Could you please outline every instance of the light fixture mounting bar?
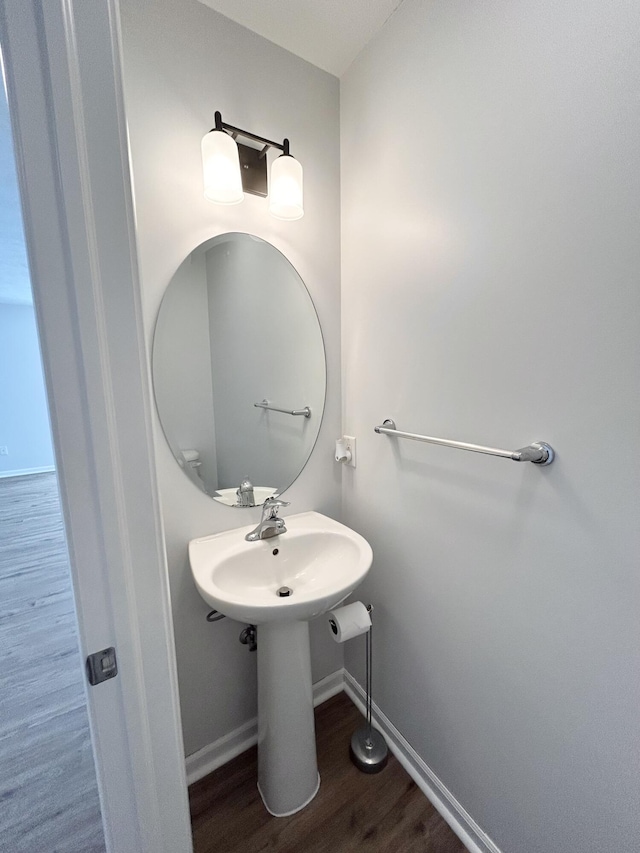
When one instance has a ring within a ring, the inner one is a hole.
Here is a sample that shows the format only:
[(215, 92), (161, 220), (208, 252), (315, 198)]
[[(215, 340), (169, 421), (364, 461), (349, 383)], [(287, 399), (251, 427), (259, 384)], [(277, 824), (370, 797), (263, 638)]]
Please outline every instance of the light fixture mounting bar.
[(230, 133), (235, 140), (239, 135), (256, 142), (262, 143), (264, 147), (260, 153), (259, 151), (259, 156), (265, 156), (269, 148), (275, 148), (287, 155), (289, 154), (289, 140), (284, 138), (283, 143), (279, 143), (236, 127), (222, 121), (221, 112), (215, 111), (215, 127), (211, 130), (223, 130)]

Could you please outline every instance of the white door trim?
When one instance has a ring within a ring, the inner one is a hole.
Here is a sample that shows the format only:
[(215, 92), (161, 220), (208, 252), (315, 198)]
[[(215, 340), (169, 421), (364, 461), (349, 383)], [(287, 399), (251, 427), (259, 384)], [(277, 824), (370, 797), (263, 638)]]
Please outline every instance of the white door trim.
[(142, 325), (122, 91), (117, 0), (88, 3), (83, 0), (0, 0), (0, 26), (26, 233), (74, 583), (82, 655), (114, 644), (118, 652), (119, 676), (87, 691), (107, 848), (112, 853), (191, 853), (191, 841), (168, 583), (154, 462), (149, 374)]

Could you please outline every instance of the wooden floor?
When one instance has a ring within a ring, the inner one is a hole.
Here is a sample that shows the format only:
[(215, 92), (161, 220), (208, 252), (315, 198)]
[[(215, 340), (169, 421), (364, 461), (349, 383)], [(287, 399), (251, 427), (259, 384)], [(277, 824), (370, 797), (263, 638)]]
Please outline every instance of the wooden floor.
[(105, 850), (85, 701), (82, 670), (76, 635), (76, 624), (55, 473), (0, 479), (0, 849), (5, 853), (97, 853)]
[(363, 774), (352, 765), (349, 756), (349, 744), (352, 733), (363, 723), (363, 717), (343, 692), (321, 706), (316, 710), (316, 729), (321, 786), (317, 796), (308, 807), (290, 818), (274, 818), (266, 812), (256, 788), (257, 772), (257, 750), (253, 748), (189, 788), (195, 853), (259, 853), (266, 850), (281, 853), (344, 853), (363, 851), (370, 853), (466, 853), (466, 849), (391, 754), (387, 768), (375, 775)]

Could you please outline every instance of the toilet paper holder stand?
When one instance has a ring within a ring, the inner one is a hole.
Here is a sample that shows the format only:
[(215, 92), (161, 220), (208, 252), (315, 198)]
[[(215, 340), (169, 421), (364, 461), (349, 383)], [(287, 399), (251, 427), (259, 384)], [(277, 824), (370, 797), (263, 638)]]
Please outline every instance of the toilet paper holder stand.
[[(355, 766), (364, 773), (377, 773), (385, 768), (388, 758), (388, 748), (382, 733), (372, 727), (372, 641), (373, 619), (370, 627), (366, 634), (366, 724), (355, 731), (351, 739), (350, 748), (350, 757)], [(374, 610), (373, 605), (367, 604), (367, 610), (370, 616)]]

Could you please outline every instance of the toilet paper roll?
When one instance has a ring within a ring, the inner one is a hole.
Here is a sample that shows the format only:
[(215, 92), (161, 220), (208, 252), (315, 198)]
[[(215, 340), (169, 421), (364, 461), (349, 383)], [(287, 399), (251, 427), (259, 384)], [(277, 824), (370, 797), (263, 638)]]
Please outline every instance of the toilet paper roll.
[(328, 612), (329, 628), (333, 638), (336, 642), (341, 643), (367, 632), (371, 626), (371, 617), (365, 605), (362, 602), (358, 601)]

